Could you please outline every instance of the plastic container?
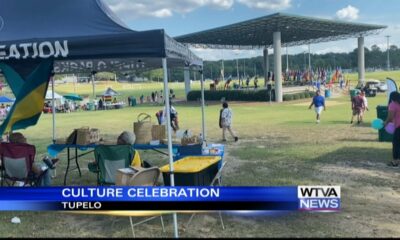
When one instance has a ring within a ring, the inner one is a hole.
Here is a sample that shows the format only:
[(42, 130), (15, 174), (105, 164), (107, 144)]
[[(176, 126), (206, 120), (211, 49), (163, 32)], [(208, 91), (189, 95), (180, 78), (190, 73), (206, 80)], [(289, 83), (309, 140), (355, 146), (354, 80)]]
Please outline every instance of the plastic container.
[(131, 105), (132, 107), (137, 105), (136, 98), (135, 97), (131, 97)]
[(325, 98), (330, 98), (331, 96), (331, 90), (329, 89), (325, 89)]
[(88, 110), (92, 111), (95, 110), (94, 107), (95, 105), (93, 103), (89, 102), (87, 104)]
[[(174, 162), (174, 168), (175, 186), (209, 186), (214, 178), (218, 171), (218, 164), (222, 158), (218, 156), (197, 156), (193, 157), (186, 157)], [(161, 172), (162, 172), (165, 186), (170, 186), (170, 171), (169, 164), (168, 164), (160, 168)]]
[[(393, 137), (394, 136), (386, 132), (385, 128), (381, 128), (378, 133), (379, 137), (379, 141), (382, 142), (392, 142)], [(387, 117), (388, 113), (388, 108), (387, 106), (379, 105), (377, 107), (377, 117), (382, 120), (385, 121)]]

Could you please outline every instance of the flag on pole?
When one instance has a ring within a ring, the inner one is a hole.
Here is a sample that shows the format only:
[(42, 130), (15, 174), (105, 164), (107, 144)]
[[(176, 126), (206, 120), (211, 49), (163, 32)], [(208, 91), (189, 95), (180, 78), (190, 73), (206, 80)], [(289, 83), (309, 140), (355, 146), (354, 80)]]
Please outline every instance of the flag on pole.
[(38, 67), (25, 79), (24, 79), (10, 67), (3, 63), (0, 63), (0, 68), (3, 72), (4, 76), (16, 98), (15, 102), (3, 123), (0, 126), (0, 135), (14, 130), (23, 129), (36, 124), (43, 110), (44, 102), (50, 76), (51, 76), (53, 68), (53, 60), (49, 59), (46, 59), (38, 65)]
[(394, 80), (393, 80), (389, 78), (386, 79), (387, 89), (387, 99), (389, 103), (389, 98), (391, 93), (397, 91), (398, 91), (397, 85)]

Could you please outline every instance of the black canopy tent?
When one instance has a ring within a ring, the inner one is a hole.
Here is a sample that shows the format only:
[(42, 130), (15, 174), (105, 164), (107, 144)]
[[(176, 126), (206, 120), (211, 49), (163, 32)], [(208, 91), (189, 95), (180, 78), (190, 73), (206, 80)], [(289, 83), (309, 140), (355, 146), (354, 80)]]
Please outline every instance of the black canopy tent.
[(6, 61), (21, 73), (26, 73), (32, 65), (26, 62), (34, 63), (43, 58), (52, 58), (56, 60), (54, 69), (56, 73), (74, 73), (78, 72), (126, 70), (161, 68), (162, 64), (159, 58), (167, 58), (169, 67), (188, 65), (202, 65), (202, 60), (196, 56), (186, 47), (165, 34), (164, 30), (136, 31), (131, 30), (120, 21), (101, 0), (88, 0), (84, 1), (76, 0), (63, 1), (59, 0), (28, 0), (22, 1), (0, 0), (0, 61)]
[[(186, 47), (165, 34), (164, 30), (138, 31), (133, 31), (123, 24), (101, 0), (26, 0), (22, 1), (8, 0), (0, 0), (0, 61), (12, 67), (22, 76), (26, 76), (44, 59), (50, 58), (54, 60), (54, 72), (63, 74), (80, 72), (119, 71), (144, 70), (158, 68), (164, 68), (164, 92), (168, 92), (167, 66), (172, 67), (197, 66), (202, 68), (202, 60), (196, 56)], [(169, 159), (171, 172), (173, 169), (170, 118), (167, 119)], [(166, 99), (167, 116), (169, 116), (169, 98)], [(55, 138), (55, 121), (53, 116), (53, 141)], [(174, 215), (175, 233), (177, 237), (176, 215)], [(173, 173), (170, 180), (173, 186)]]

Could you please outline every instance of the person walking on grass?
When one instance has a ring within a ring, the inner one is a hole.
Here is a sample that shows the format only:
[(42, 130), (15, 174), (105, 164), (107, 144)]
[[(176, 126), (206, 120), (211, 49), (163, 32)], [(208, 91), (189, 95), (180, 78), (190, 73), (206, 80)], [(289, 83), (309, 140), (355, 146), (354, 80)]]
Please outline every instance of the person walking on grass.
[(325, 99), (321, 94), (320, 90), (317, 90), (316, 93), (316, 95), (314, 96), (312, 101), (309, 107), (310, 110), (314, 104), (316, 115), (316, 123), (319, 124), (320, 122), (320, 116), (322, 112), (322, 110), (326, 111), (325, 100)]
[(232, 122), (232, 118), (233, 116), (232, 111), (229, 107), (228, 109), (228, 103), (226, 102), (224, 102), (222, 106), (223, 106), (223, 109), (221, 109), (220, 114), (220, 127), (222, 127), (222, 141), (226, 141), (226, 131), (227, 129), (233, 138), (234, 138), (235, 142), (237, 142), (239, 138), (234, 134), (231, 128)]
[(400, 93), (396, 92), (392, 92), (390, 95), (391, 101), (388, 107), (388, 117), (384, 123), (385, 127), (388, 123), (393, 122), (395, 126), (395, 130), (392, 141), (392, 157), (393, 157), (392, 161), (388, 163), (388, 166), (394, 167), (398, 167), (400, 163)]
[(365, 111), (369, 111), (368, 105), (368, 101), (365, 94), (365, 91), (362, 90), (360, 93), (360, 95), (363, 99), (364, 103), (364, 108), (362, 110), (362, 115), (360, 117), (360, 121), (363, 122), (363, 117), (365, 113)]
[(363, 112), (365, 108), (365, 104), (364, 99), (360, 94), (360, 92), (358, 92), (356, 96), (352, 98), (352, 116), (350, 124), (354, 124), (353, 123), (354, 116), (357, 116), (357, 124), (360, 124), (362, 120), (363, 116)]

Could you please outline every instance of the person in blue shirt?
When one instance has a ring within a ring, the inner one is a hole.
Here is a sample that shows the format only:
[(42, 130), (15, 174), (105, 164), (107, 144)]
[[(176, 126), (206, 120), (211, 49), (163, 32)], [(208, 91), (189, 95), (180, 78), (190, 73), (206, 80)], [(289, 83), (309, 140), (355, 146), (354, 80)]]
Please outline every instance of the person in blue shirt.
[(325, 98), (322, 96), (321, 95), (320, 90), (317, 90), (316, 93), (316, 95), (314, 96), (312, 101), (309, 107), (310, 110), (314, 104), (315, 108), (315, 111), (317, 115), (316, 117), (317, 121), (317, 125), (320, 121), (320, 116), (322, 112), (322, 110), (326, 111), (325, 102)]

